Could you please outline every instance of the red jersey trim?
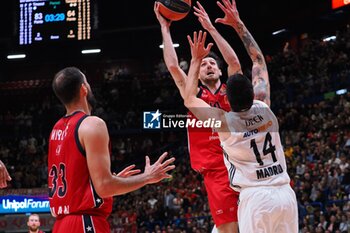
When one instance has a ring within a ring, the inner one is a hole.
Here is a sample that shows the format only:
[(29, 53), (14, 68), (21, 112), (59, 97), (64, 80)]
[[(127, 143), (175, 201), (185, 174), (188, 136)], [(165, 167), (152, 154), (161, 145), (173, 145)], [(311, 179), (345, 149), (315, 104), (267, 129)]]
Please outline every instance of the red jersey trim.
[[(213, 93), (211, 94), (216, 95), (218, 92), (219, 94), (219, 90), (220, 91), (223, 84), (224, 83), (220, 82), (220, 85), (217, 90)], [(201, 85), (202, 87), (206, 89), (210, 92), (211, 92), (209, 88), (207, 86), (203, 85)], [(203, 91), (204, 90), (200, 90), (201, 95)], [(198, 97), (202, 96), (200, 95), (201, 96), (196, 96)]]

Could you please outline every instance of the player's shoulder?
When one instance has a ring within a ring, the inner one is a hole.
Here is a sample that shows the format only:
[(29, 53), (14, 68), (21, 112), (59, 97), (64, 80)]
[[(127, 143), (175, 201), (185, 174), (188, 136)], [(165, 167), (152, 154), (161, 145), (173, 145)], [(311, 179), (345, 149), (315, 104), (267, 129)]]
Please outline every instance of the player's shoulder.
[(253, 107), (262, 108), (269, 108), (269, 106), (264, 102), (263, 101), (254, 99), (253, 103)]
[(82, 122), (80, 128), (84, 130), (94, 130), (100, 128), (105, 128), (106, 126), (106, 124), (104, 120), (99, 117), (95, 116), (87, 116)]
[(100, 118), (95, 116), (87, 116), (82, 122), (78, 130), (79, 138), (83, 144), (87, 141), (85, 140), (93, 141), (98, 142), (96, 141), (103, 140), (108, 137), (108, 130), (106, 124), (103, 119)]

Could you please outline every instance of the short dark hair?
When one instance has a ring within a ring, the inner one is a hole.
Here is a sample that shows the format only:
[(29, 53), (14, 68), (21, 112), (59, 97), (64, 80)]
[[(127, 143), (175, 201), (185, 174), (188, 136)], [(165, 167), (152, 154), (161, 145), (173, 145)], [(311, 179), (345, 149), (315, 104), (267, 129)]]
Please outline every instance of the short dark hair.
[(80, 70), (78, 68), (74, 67), (68, 67), (59, 71), (55, 76), (52, 83), (52, 87), (55, 94), (60, 101), (64, 104), (68, 104), (73, 102), (78, 96), (79, 91), (81, 86), (84, 82), (84, 76)]
[(253, 103), (254, 98), (254, 94), (252, 82), (244, 75), (242, 74), (237, 73), (235, 74), (230, 76), (227, 81), (227, 95), (229, 103), (233, 112), (240, 112), (249, 110), (251, 107)]
[(205, 58), (209, 57), (213, 58), (216, 62), (219, 68), (222, 69), (223, 62), (221, 58), (215, 53), (211, 51), (210, 51), (208, 55), (203, 58)]

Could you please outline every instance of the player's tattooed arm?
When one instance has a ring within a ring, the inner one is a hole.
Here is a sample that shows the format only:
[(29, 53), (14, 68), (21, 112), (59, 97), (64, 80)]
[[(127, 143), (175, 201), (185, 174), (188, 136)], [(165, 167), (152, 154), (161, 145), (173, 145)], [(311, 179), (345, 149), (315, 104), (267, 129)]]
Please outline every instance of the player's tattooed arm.
[(222, 18), (215, 19), (217, 23), (221, 23), (232, 26), (235, 30), (239, 36), (243, 43), (253, 63), (252, 72), (252, 82), (254, 86), (254, 91), (258, 91), (256, 94), (255, 98), (261, 100), (270, 105), (270, 87), (268, 73), (266, 63), (262, 52), (255, 40), (244, 24), (240, 18), (239, 13), (237, 9), (235, 0), (229, 1), (231, 0), (222, 0), (222, 4), (221, 2), (216, 3), (226, 15)]
[(240, 37), (251, 59), (253, 64), (252, 71), (252, 82), (254, 87), (255, 99), (263, 101), (270, 106), (270, 88), (268, 72), (266, 63), (262, 52), (260, 48), (251, 34), (247, 29), (242, 21), (238, 26), (236, 30)]

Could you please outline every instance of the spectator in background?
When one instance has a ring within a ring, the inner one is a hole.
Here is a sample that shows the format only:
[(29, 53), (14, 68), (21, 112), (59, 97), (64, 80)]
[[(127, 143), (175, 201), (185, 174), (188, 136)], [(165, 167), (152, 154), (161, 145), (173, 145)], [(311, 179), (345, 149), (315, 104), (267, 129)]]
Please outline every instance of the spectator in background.
[(46, 233), (44, 232), (39, 229), (40, 225), (40, 218), (38, 214), (31, 214), (28, 218), (27, 225), (29, 229), (29, 232), (27, 233)]
[(181, 69), (185, 72), (187, 72), (189, 67), (188, 63), (185, 59), (181, 57), (180, 60), (179, 65)]
[(12, 180), (6, 168), (6, 167), (2, 161), (0, 159), (0, 188), (6, 188), (7, 186), (7, 181), (11, 181)]

